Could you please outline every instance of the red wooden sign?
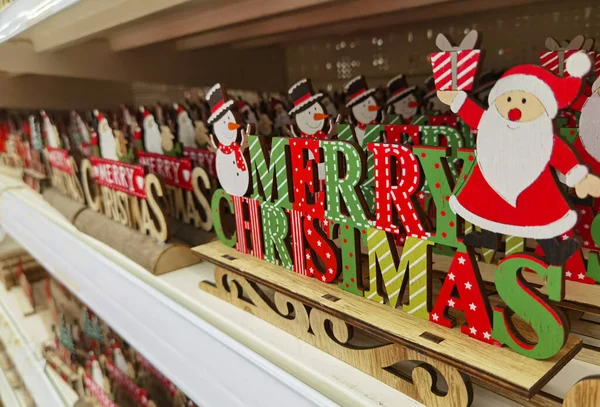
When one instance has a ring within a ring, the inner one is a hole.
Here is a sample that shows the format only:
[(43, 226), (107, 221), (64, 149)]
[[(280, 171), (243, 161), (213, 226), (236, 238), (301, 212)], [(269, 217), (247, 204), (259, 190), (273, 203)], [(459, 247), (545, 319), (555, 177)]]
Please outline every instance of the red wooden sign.
[(160, 176), (167, 185), (192, 191), (191, 175), (192, 166), (189, 158), (178, 159), (176, 157), (147, 152), (138, 150), (138, 164), (148, 166), (150, 172)]
[(127, 374), (115, 366), (112, 362), (107, 360), (106, 365), (107, 370), (110, 377), (118, 383), (120, 387), (127, 391), (132, 398), (140, 405), (144, 407), (148, 406), (148, 399), (146, 391), (141, 388), (127, 376)]
[(90, 375), (86, 371), (84, 379), (84, 383), (86, 387), (91, 393), (92, 395), (98, 402), (102, 407), (118, 407), (118, 405), (111, 401), (109, 397), (98, 384), (94, 381)]
[(211, 177), (217, 178), (216, 172), (215, 161), (216, 154), (212, 152), (207, 149), (187, 147), (184, 147), (184, 156), (190, 158), (194, 167), (200, 167), (204, 168)]
[(70, 158), (68, 150), (54, 148), (48, 146), (46, 148), (48, 155), (50, 166), (53, 168), (68, 174), (73, 174), (72, 169), (70, 163)]
[(94, 175), (94, 179), (97, 184), (105, 186), (111, 189), (127, 193), (129, 195), (144, 199), (146, 198), (145, 183), (145, 171), (143, 165), (136, 165), (128, 164), (117, 161), (104, 159), (95, 156), (91, 156), (90, 160), (92, 164)]

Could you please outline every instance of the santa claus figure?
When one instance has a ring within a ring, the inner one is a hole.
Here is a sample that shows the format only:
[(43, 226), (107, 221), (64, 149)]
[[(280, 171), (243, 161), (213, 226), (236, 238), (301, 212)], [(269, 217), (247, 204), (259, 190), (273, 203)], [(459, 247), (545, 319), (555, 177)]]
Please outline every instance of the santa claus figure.
[(118, 160), (117, 151), (117, 147), (113, 131), (109, 125), (107, 120), (99, 111), (95, 110), (94, 113), (97, 119), (98, 123), (98, 133), (100, 153), (103, 158), (108, 159), (114, 160)]
[(208, 124), (213, 126), (213, 135), (211, 141), (212, 146), (216, 151), (216, 170), (219, 181), (223, 189), (228, 193), (234, 196), (244, 196), (248, 190), (250, 177), (248, 163), (244, 155), (244, 151), (247, 147), (247, 136), (242, 130), (243, 121), (234, 101), (229, 98), (225, 89), (220, 84), (216, 84), (208, 91), (207, 96), (212, 113), (208, 119)]
[(145, 151), (158, 154), (163, 154), (161, 135), (160, 130), (155, 120), (153, 115), (143, 107), (141, 107), (140, 110), (142, 114), (143, 128), (143, 135), (144, 145)]
[(90, 356), (91, 364), (91, 376), (95, 383), (103, 389), (105, 389), (105, 383), (104, 378), (101, 367), (95, 355), (91, 354)]
[(288, 92), (294, 106), (289, 112), (289, 116), (295, 121), (295, 126), (290, 127), (293, 135), (300, 138), (319, 139), (325, 139), (332, 128), (331, 122), (327, 120), (330, 116), (325, 113), (325, 108), (320, 102), (323, 98), (323, 94), (314, 92), (310, 79), (305, 78), (293, 85)]
[(401, 117), (404, 124), (408, 124), (412, 122), (413, 118), (417, 114), (420, 104), (417, 99), (417, 90), (415, 86), (411, 86), (409, 87), (405, 76), (401, 74), (387, 82), (388, 99), (387, 103), (390, 113)]
[(585, 53), (578, 52), (566, 61), (566, 68), (571, 77), (560, 78), (541, 67), (533, 65), (521, 65), (508, 70), (496, 83), (489, 93), (489, 108), (485, 110), (473, 101), (462, 91), (437, 92), (439, 99), (450, 106), (470, 127), (478, 129), (476, 152), (477, 161), (464, 185), (458, 185), (450, 199), (450, 206), (456, 214), (484, 230), (465, 236), (464, 243), (476, 247), (496, 248), (500, 234), (536, 239), (544, 251), (548, 264), (561, 265), (580, 247), (574, 239), (561, 239), (560, 243), (555, 239), (573, 228), (577, 221), (577, 212), (569, 206), (554, 177), (554, 170), (564, 174), (567, 186), (574, 187), (579, 197), (600, 196), (600, 179), (589, 172), (566, 143), (554, 134), (553, 119), (559, 110), (568, 107), (579, 94), (583, 77), (591, 68), (591, 61)]
[(579, 121), (579, 135), (573, 144), (573, 147), (579, 155), (584, 163), (596, 174), (600, 174), (600, 77), (592, 84), (592, 94), (586, 101), (581, 110), (581, 115)]
[(184, 147), (188, 147), (192, 148), (196, 146), (195, 140), (196, 130), (192, 121), (187, 111), (177, 104), (174, 104), (174, 108), (176, 112), (177, 116), (178, 130), (178, 136), (179, 140)]
[(362, 147), (367, 126), (371, 124), (379, 124), (382, 120), (382, 110), (375, 98), (376, 89), (369, 89), (366, 80), (363, 76), (357, 76), (345, 85), (344, 90), (347, 102), (346, 103), (347, 108), (351, 110), (351, 115), (352, 121), (355, 125), (354, 130), (357, 141)]
[(43, 129), (46, 140), (47, 145), (53, 148), (60, 148), (60, 140), (58, 132), (56, 127), (51, 121), (49, 117), (45, 111), (41, 111), (41, 114), (43, 122)]
[(272, 99), (272, 106), (275, 113), (275, 117), (274, 124), (275, 129), (278, 134), (285, 134), (286, 129), (291, 125), (291, 120), (283, 104), (280, 100), (276, 99)]

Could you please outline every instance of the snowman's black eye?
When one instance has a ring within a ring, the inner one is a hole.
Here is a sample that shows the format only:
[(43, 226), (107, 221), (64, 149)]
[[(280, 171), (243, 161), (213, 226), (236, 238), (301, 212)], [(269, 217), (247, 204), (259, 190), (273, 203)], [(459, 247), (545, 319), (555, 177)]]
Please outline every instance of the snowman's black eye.
[(509, 102), (513, 101), (512, 100), (511, 97), (508, 97), (507, 100)]
[(525, 99), (527, 98), (523, 98), (522, 100), (522, 104), (525, 104), (527, 100)]

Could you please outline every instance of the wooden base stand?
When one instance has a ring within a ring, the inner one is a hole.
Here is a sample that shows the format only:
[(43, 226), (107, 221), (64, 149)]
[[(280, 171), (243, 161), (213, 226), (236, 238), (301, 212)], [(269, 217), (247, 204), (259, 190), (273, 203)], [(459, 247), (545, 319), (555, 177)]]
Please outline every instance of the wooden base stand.
[[(241, 253), (218, 242), (193, 248), (206, 260), (216, 264), (215, 284), (203, 282), (201, 288), (279, 327), (429, 406), (468, 406), (472, 403), (471, 381), (526, 405), (535, 406), (559, 406), (559, 400), (540, 393), (540, 389), (581, 349), (581, 339), (569, 337), (565, 346), (554, 358), (547, 360), (534, 360), (520, 355), (507, 348), (497, 348), (469, 338), (457, 329), (446, 329), (400, 311), (341, 290), (334, 285), (328, 285)], [(440, 374), (446, 381), (449, 392), (444, 396), (435, 386)]]
[[(93, 237), (120, 252), (155, 275), (162, 274), (195, 264), (201, 261), (200, 257), (188, 247), (183, 244), (175, 243), (159, 243), (154, 239), (135, 230), (117, 223), (77, 202), (65, 196), (55, 189), (49, 188), (43, 194), (44, 198), (55, 208), (60, 212), (78, 229), (84, 233)], [(213, 237), (199, 231), (200, 241), (206, 242)]]

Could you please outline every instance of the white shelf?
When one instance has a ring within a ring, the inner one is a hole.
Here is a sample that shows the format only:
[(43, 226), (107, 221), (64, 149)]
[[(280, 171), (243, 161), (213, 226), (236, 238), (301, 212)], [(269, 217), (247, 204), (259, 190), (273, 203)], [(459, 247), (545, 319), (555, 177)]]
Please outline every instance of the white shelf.
[[(77, 230), (33, 191), (23, 188), (20, 182), (0, 175), (0, 225), (54, 275), (197, 403), (203, 406), (334, 406), (421, 406), (417, 402), (378, 381), (283, 331), (199, 289), (199, 282), (213, 279), (211, 263), (203, 263), (156, 277), (114, 250)], [(574, 359), (543, 390), (563, 398), (570, 386), (589, 373), (600, 374), (600, 367)], [(518, 406), (517, 404), (475, 385), (474, 407)]]

